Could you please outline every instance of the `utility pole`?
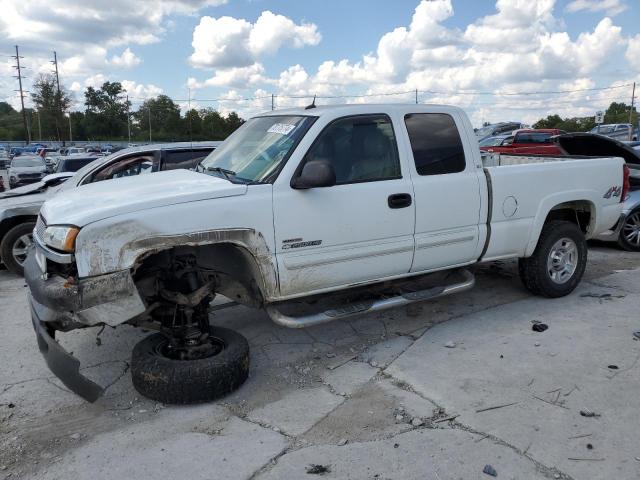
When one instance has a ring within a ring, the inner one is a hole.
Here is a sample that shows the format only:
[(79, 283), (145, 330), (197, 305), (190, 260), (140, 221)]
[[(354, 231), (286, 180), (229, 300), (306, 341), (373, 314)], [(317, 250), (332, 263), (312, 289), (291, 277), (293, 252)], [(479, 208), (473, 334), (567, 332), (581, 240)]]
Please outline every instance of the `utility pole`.
[(271, 109), (272, 111), (275, 110), (275, 95), (273, 94), (271, 94)]
[(36, 110), (38, 125), (38, 138), (41, 143), (42, 140), (41, 125), (40, 114), (39, 109), (37, 112)]
[(416, 89), (415, 92), (415, 103), (418, 104), (418, 89)]
[(60, 133), (60, 126), (62, 122), (62, 116), (61, 95), (59, 77), (58, 69), (57, 54), (54, 50), (54, 60), (50, 62), (55, 66), (55, 72), (57, 88), (57, 106), (58, 108), (56, 124), (56, 129), (58, 134), (58, 138), (62, 141), (62, 146), (64, 146), (65, 142)]
[(149, 131), (149, 143), (152, 143), (151, 123), (151, 111), (149, 106), (148, 108), (148, 113)]
[(126, 97), (127, 113), (128, 136), (128, 140), (129, 146), (131, 143), (131, 133), (130, 114), (130, 106), (128, 98), (128, 94)]
[(634, 107), (635, 99), (635, 92), (636, 82), (634, 82), (633, 85), (632, 94), (631, 105), (629, 115), (629, 122), (631, 125), (629, 136), (629, 140), (632, 140), (632, 138), (634, 130), (634, 126), (632, 123), (632, 116)]
[(22, 86), (22, 78), (20, 62), (20, 58), (24, 58), (19, 55), (19, 48), (17, 44), (15, 47), (16, 55), (11, 57), (16, 59), (16, 65), (13, 67), (17, 69), (17, 76), (19, 83), (19, 88), (23, 119), (23, 123), (26, 136), (26, 143), (27, 145), (31, 142), (29, 127), (28, 129), (26, 113), (24, 105), (24, 94)]
[(71, 117), (71, 113), (70, 111), (68, 116), (69, 124), (69, 141), (71, 145), (72, 139), (72, 132)]
[(189, 135), (190, 143), (194, 142), (193, 141), (192, 136), (192, 126), (191, 105), (191, 90), (189, 86), (188, 91), (188, 115)]

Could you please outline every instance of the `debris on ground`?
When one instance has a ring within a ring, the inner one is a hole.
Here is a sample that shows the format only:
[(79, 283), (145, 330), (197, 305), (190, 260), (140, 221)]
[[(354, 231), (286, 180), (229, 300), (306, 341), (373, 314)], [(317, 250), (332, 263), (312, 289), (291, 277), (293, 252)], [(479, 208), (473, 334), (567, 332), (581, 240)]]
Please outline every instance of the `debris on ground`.
[(545, 331), (548, 329), (548, 325), (543, 323), (536, 323), (532, 325), (532, 330), (540, 333)]
[(590, 443), (589, 442), (586, 446), (587, 449), (592, 450), (594, 448), (592, 444)]
[(617, 365), (613, 364), (610, 365), (609, 364), (607, 368), (613, 370), (617, 370), (619, 367)]
[(587, 409), (582, 409), (584, 410), (580, 410), (580, 415), (584, 417), (592, 418), (593, 417), (600, 417), (601, 415)]
[(491, 465), (487, 464), (483, 469), (483, 473), (495, 477), (497, 477), (497, 472)]
[(411, 422), (412, 426), (417, 427), (421, 426), (425, 423), (424, 422), (421, 418), (417, 417), (414, 417)]
[(636, 339), (640, 340), (640, 329), (639, 331), (633, 332), (634, 339)]
[(343, 446), (347, 444), (348, 440), (344, 438), (343, 438), (336, 444), (339, 446)]
[(626, 296), (624, 295), (613, 295), (609, 293), (600, 294), (594, 293), (585, 293), (580, 295), (580, 297), (587, 297), (601, 299), (623, 298)]
[(443, 345), (447, 348), (454, 348), (458, 345), (454, 342), (452, 341), (450, 341)]
[(316, 464), (312, 464), (307, 467), (306, 472), (308, 474), (312, 474), (323, 475), (326, 473), (331, 473), (330, 466)]
[(519, 402), (513, 402), (511, 403), (503, 404), (484, 408), (476, 410), (476, 413), (481, 413), (487, 411), (498, 409), (518, 404)]

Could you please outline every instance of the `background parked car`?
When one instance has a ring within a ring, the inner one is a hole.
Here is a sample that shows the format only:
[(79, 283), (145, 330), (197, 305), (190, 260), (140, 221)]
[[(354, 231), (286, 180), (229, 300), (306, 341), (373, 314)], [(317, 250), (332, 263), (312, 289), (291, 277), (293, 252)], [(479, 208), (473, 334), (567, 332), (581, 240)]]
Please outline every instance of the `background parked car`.
[(9, 191), (0, 196), (0, 259), (10, 271), (22, 275), (22, 265), (26, 257), (27, 248), (31, 243), (32, 233), (40, 208), (45, 201), (62, 189), (73, 188), (94, 182), (150, 173), (162, 170), (184, 169), (192, 169), (222, 142), (185, 142), (181, 143), (150, 145), (125, 149), (106, 157), (93, 157), (94, 161), (83, 167), (62, 184), (61, 174), (50, 175), (43, 180), (52, 179), (50, 185), (45, 182), (31, 189), (24, 187), (18, 191)]
[(622, 141), (626, 140), (630, 140), (634, 141), (638, 140), (638, 135), (637, 131), (632, 131), (633, 127), (632, 125), (627, 123), (628, 124), (605, 124), (594, 127), (590, 132), (591, 133), (599, 134)]
[(520, 129), (525, 128), (525, 125), (519, 122), (503, 122), (485, 126), (475, 131), (478, 141), (482, 141), (486, 138), (494, 136), (509, 134), (514, 131)]
[(487, 138), (479, 142), (480, 147), (486, 147), (497, 146), (510, 145), (513, 141), (514, 135), (499, 135), (497, 136), (487, 137)]
[(94, 155), (72, 155), (61, 157), (58, 160), (55, 169), (55, 173), (70, 172), (76, 172), (85, 166), (92, 162), (96, 161), (99, 158)]
[(564, 131), (556, 129), (523, 129), (516, 132), (510, 143), (496, 146), (486, 146), (481, 145), (479, 150), (495, 153), (537, 155), (563, 155), (563, 151), (552, 141), (552, 137), (566, 133)]
[(47, 167), (45, 162), (41, 157), (37, 156), (20, 155), (12, 160), (7, 173), (9, 180), (9, 187), (13, 188), (35, 182), (40, 181), (47, 173)]

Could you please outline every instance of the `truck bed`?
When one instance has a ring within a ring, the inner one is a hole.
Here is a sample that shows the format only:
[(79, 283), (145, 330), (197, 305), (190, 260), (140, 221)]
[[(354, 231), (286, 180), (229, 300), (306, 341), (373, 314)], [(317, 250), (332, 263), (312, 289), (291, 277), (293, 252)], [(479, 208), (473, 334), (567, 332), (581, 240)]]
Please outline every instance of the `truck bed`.
[(489, 187), (489, 208), (487, 228), (488, 241), (483, 260), (494, 260), (502, 258), (530, 256), (535, 248), (539, 234), (548, 212), (553, 208), (562, 208), (563, 204), (569, 207), (583, 211), (594, 220), (586, 234), (588, 238), (613, 226), (619, 218), (619, 210), (623, 159), (616, 157), (555, 156), (508, 155), (491, 153), (481, 156)]

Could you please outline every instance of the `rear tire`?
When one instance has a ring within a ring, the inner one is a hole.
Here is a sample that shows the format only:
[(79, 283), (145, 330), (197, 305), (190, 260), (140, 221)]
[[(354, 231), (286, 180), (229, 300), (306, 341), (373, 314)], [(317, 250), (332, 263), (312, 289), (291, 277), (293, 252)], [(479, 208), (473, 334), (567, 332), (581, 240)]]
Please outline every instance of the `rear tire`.
[(0, 244), (0, 257), (8, 270), (20, 276), (24, 275), (23, 265), (27, 254), (28, 248), (33, 244), (33, 231), (35, 227), (35, 222), (27, 222), (15, 226), (6, 233)]
[(630, 212), (625, 219), (619, 235), (618, 242), (620, 247), (628, 251), (640, 251), (640, 208), (636, 208)]
[(553, 298), (565, 296), (572, 292), (580, 282), (585, 271), (588, 252), (586, 240), (583, 233), (576, 224), (565, 221), (552, 221), (544, 225), (536, 247), (531, 257), (519, 259), (519, 274), (524, 285), (532, 294)]
[(131, 369), (133, 384), (137, 391), (144, 396), (156, 401), (169, 404), (187, 404), (211, 401), (230, 393), (242, 385), (248, 376), (249, 368), (249, 346), (246, 338), (234, 331), (218, 327), (210, 327), (210, 334), (224, 345), (223, 349), (216, 355), (210, 357), (192, 360), (180, 360), (166, 357), (163, 353), (163, 347), (168, 341), (164, 335), (159, 333), (153, 334), (136, 344), (132, 354)]

